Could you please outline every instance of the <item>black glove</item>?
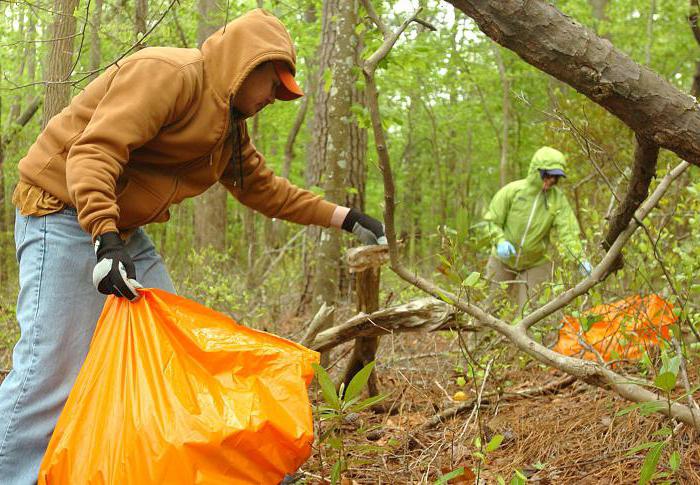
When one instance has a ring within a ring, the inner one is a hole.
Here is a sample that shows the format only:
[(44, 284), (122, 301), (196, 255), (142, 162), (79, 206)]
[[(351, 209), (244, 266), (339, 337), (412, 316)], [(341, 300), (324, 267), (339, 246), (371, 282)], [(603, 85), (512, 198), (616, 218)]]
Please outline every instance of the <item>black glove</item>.
[(352, 233), (359, 238), (362, 243), (366, 245), (370, 245), (387, 244), (384, 228), (383, 224), (377, 220), (367, 215), (356, 209), (351, 208), (342, 224), (342, 229)]
[(136, 289), (143, 287), (135, 280), (136, 276), (135, 266), (125, 247), (123, 242), (117, 232), (108, 232), (97, 237), (95, 244), (95, 250), (97, 262), (93, 271), (93, 283), (99, 292), (107, 295), (111, 294), (121, 297), (125, 297), (132, 301), (138, 299), (140, 295)]

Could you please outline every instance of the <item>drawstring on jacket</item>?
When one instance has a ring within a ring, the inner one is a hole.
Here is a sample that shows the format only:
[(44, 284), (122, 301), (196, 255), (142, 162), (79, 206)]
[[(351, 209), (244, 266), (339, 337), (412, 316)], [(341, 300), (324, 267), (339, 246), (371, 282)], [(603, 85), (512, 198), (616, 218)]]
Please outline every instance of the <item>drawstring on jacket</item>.
[(239, 177), (239, 190), (243, 190), (243, 168), (242, 145), (242, 136), (240, 128), (240, 124), (236, 119), (238, 114), (237, 110), (234, 108), (232, 99), (231, 98), (229, 103), (230, 119), (230, 132), (232, 147), (231, 157), (229, 162), (234, 171), (236, 167), (234, 158), (237, 158), (237, 169)]

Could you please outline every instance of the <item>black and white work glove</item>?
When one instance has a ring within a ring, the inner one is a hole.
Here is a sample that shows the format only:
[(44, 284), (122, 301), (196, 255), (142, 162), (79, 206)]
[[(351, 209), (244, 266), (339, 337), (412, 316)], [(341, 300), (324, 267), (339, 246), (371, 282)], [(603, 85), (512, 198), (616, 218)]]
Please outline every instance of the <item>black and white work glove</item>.
[(99, 292), (107, 295), (111, 294), (134, 301), (140, 296), (136, 288), (143, 288), (135, 279), (136, 275), (135, 266), (125, 247), (123, 242), (117, 232), (108, 232), (97, 237), (95, 244), (95, 250), (97, 262), (93, 271), (93, 283)]
[(367, 215), (356, 209), (351, 208), (342, 224), (342, 229), (352, 233), (365, 245), (372, 245), (387, 244), (383, 223)]

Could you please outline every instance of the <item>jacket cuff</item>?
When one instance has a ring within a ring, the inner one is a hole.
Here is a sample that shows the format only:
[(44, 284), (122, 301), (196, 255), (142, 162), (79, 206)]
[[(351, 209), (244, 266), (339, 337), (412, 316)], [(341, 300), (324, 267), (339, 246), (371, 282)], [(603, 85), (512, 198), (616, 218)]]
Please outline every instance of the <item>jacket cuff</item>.
[(330, 227), (331, 223), (331, 219), (334, 212), (338, 205), (330, 202), (326, 200), (320, 200), (316, 208), (313, 219), (312, 224), (324, 227)]
[(94, 221), (88, 232), (91, 234), (93, 242), (95, 242), (96, 238), (101, 235), (108, 232), (119, 232), (117, 225), (115, 220), (111, 219), (99, 219)]

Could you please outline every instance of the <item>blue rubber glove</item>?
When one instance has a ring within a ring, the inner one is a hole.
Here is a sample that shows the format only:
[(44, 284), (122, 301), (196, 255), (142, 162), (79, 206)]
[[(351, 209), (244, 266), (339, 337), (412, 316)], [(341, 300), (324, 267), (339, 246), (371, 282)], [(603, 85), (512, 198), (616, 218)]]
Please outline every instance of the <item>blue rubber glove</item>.
[(497, 244), (496, 249), (497, 255), (502, 259), (507, 259), (515, 255), (516, 251), (513, 245), (508, 241), (502, 241)]
[(586, 277), (590, 276), (590, 275), (592, 271), (592, 266), (590, 262), (586, 260), (585, 260), (579, 263), (579, 271), (582, 275)]

